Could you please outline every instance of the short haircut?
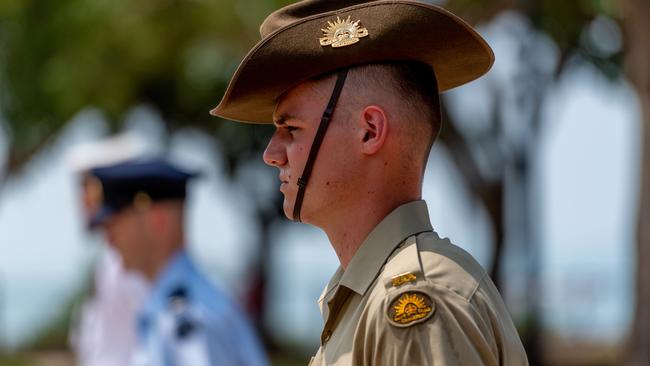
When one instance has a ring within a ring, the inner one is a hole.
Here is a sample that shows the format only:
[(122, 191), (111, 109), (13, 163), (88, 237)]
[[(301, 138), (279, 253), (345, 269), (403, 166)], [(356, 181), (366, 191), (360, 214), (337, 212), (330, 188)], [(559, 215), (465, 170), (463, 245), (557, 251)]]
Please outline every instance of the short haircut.
[(366, 66), (377, 66), (387, 70), (391, 78), (392, 86), (397, 92), (398, 96), (403, 98), (402, 100), (413, 112), (422, 114), (421, 119), (430, 123), (431, 127), (432, 139), (436, 137), (440, 128), (440, 108), (439, 95), (436, 76), (432, 68), (427, 64), (415, 61), (389, 61), (378, 63), (369, 64)]
[(441, 124), (440, 104), (437, 80), (432, 67), (425, 63), (414, 61), (384, 61), (359, 65), (350, 67), (349, 80), (359, 90), (376, 88), (389, 93), (393, 93), (395, 97), (405, 107), (399, 109), (403, 114), (402, 120), (409, 124), (406, 132), (410, 141), (421, 142), (414, 153), (424, 158), (425, 166), (432, 146), (439, 133)]
[[(404, 107), (399, 109), (403, 114), (401, 119), (409, 125), (405, 130), (408, 140), (414, 142), (422, 141), (420, 144), (407, 144), (416, 149), (410, 149), (408, 160), (423, 158), (423, 167), (425, 167), (432, 146), (440, 131), (441, 125), (441, 119), (440, 100), (437, 81), (434, 71), (430, 65), (417, 61), (395, 60), (393, 61), (382, 61), (356, 65), (348, 67), (349, 72), (346, 82), (346, 87), (352, 87), (354, 93), (365, 90), (370, 94), (374, 91), (393, 93), (394, 95)], [(317, 81), (336, 77), (338, 70), (334, 70), (320, 75), (310, 80)], [(364, 99), (356, 98), (353, 94), (352, 99)]]

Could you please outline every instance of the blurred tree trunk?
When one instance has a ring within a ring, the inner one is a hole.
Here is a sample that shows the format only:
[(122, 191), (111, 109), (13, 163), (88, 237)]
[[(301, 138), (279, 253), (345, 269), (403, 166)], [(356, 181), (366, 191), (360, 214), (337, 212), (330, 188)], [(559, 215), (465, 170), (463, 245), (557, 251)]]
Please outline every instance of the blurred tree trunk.
[[(504, 257), (503, 253), (505, 238), (503, 193), (504, 195), (504, 184), (503, 175), (499, 175), (497, 179), (490, 180), (483, 177), (470, 149), (469, 144), (459, 131), (453, 118), (449, 113), (443, 100), (441, 104), (441, 110), (443, 122), (439, 137), (449, 151), (453, 162), (461, 174), (469, 190), (480, 202), (486, 210), (494, 232), (493, 234), (494, 246), (492, 254), (492, 264), (489, 270), (490, 276), (499, 290), (503, 292), (503, 280), (501, 276), (501, 269)], [(492, 109), (498, 109), (496, 102)], [(493, 115), (499, 115), (495, 111)]]
[(635, 314), (629, 347), (627, 365), (647, 365), (650, 358), (650, 49), (648, 39), (650, 32), (650, 3), (646, 0), (624, 0), (621, 4), (623, 13), (627, 58), (626, 71), (638, 94), (642, 112), (642, 154), (640, 203), (638, 214), (637, 242), (636, 304)]

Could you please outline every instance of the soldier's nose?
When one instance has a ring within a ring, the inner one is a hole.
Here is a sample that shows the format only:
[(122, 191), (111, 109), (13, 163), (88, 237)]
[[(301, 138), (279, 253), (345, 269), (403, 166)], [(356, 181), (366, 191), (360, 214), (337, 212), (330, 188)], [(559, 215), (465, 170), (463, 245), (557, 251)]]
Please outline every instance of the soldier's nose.
[(278, 142), (277, 136), (275, 133), (269, 142), (264, 152), (263, 157), (264, 162), (268, 165), (277, 167), (285, 165), (287, 161), (286, 156), (286, 152), (283, 145)]

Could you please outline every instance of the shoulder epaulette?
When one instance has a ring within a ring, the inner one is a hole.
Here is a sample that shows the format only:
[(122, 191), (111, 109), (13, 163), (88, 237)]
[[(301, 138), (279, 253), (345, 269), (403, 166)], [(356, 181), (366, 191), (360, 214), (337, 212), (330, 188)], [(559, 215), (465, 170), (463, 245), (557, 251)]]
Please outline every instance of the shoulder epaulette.
[(416, 234), (406, 239), (398, 253), (388, 260), (382, 275), (382, 280), (387, 290), (393, 288), (399, 287), (407, 283), (416, 282), (424, 279), (424, 276), (420, 259)]

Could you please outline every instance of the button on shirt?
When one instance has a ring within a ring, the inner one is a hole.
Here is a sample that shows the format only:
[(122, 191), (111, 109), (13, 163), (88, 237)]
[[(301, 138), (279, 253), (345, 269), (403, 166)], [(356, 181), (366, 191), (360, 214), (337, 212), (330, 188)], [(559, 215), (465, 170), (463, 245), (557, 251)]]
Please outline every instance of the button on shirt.
[(138, 318), (139, 349), (131, 364), (135, 366), (197, 366), (220, 365), (229, 366), (248, 365), (255, 366), (269, 364), (259, 340), (247, 320), (224, 293), (217, 290), (196, 268), (186, 253), (182, 250), (167, 266), (154, 285), (152, 295)]
[(425, 201), (415, 201), (400, 206), (387, 216), (368, 236), (351, 260), (346, 270), (339, 268), (325, 289), (319, 301), (324, 323), (320, 348), (309, 365), (528, 365), (526, 355), (517, 332), (499, 293), (484, 270), (470, 255), (433, 232)]

